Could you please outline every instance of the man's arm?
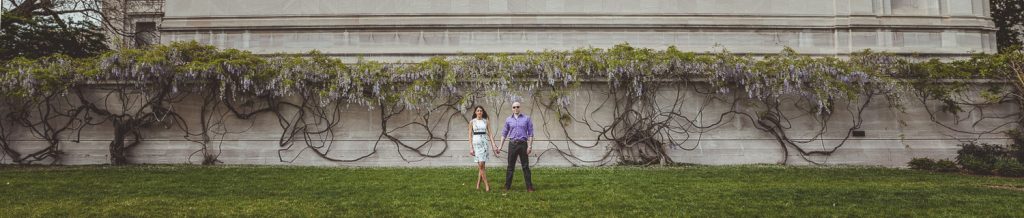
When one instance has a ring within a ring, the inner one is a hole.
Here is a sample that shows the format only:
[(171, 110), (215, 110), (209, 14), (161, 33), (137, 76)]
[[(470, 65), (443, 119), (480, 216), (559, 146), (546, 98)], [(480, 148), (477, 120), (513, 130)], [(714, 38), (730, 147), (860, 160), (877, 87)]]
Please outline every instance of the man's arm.
[(499, 142), (497, 151), (500, 152), (503, 147), (505, 141), (508, 135), (509, 131), (509, 123), (506, 121), (503, 126), (503, 131), (502, 129), (500, 144)]
[(527, 132), (528, 141), (527, 154), (531, 154), (532, 152), (532, 147), (534, 139), (534, 130), (532, 120), (532, 118), (528, 119), (527, 118), (526, 134)]
[(503, 127), (501, 135), (503, 139), (507, 137), (510, 131), (510, 126), (508, 122), (509, 121), (505, 121)]

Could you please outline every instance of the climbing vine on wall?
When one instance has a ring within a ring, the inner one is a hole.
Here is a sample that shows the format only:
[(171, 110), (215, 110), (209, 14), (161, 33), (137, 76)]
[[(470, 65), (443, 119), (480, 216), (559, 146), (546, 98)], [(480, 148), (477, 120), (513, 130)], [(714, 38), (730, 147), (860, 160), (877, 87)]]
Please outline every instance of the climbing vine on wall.
[[(867, 51), (846, 58), (805, 56), (788, 49), (774, 55), (760, 57), (723, 53), (685, 53), (672, 47), (660, 50), (619, 45), (609, 49), (583, 48), (570, 51), (550, 51), (508, 54), (437, 57), (417, 63), (387, 63), (365, 60), (347, 64), (314, 51), (303, 55), (259, 56), (240, 50), (222, 50), (192, 42), (180, 42), (143, 49), (125, 49), (86, 59), (55, 56), (36, 59), (17, 58), (3, 64), (0, 73), (0, 148), (3, 157), (15, 163), (60, 162), (61, 147), (77, 141), (85, 128), (104, 125), (111, 129), (110, 155), (112, 164), (130, 164), (130, 150), (144, 144), (148, 129), (179, 129), (187, 140), (200, 146), (188, 159), (203, 164), (219, 164), (219, 142), (228, 135), (245, 133), (257, 116), (273, 116), (282, 129), (278, 137), (280, 162), (293, 162), (301, 152), (313, 152), (323, 159), (343, 162), (363, 160), (392, 144), (406, 162), (441, 156), (448, 150), (451, 126), (466, 122), (465, 111), (474, 105), (520, 99), (538, 103), (542, 112), (536, 116), (555, 123), (541, 123), (548, 135), (563, 134), (569, 143), (552, 143), (550, 151), (572, 163), (602, 163), (665, 164), (678, 162), (667, 154), (671, 149), (693, 149), (706, 134), (741, 120), (777, 140), (784, 154), (779, 163), (787, 163), (790, 152), (814, 163), (809, 157), (830, 155), (842, 147), (863, 122), (865, 109), (879, 103), (899, 112), (907, 102), (942, 102), (936, 113), (960, 113), (989, 105), (1021, 103), (1021, 52), (1013, 52), (953, 61), (926, 61)], [(334, 155), (336, 132), (353, 108), (366, 108), (380, 118), (379, 136), (367, 154)], [(47, 143), (41, 150), (26, 152), (14, 149), (15, 135), (26, 133)], [(996, 81), (992, 88), (982, 91), (983, 101), (966, 100), (969, 82), (981, 79)], [(599, 159), (581, 159), (575, 150), (608, 147)], [(838, 139), (813, 149), (806, 144), (821, 140), (831, 129), (840, 129)], [(570, 129), (588, 129), (595, 138), (575, 138)], [(184, 113), (182, 107), (188, 102), (198, 102), (198, 113)], [(1021, 117), (1017, 114), (1010, 118), (1009, 126), (1018, 126)], [(1003, 131), (1004, 127), (970, 133), (981, 134)], [(227, 124), (231, 120), (249, 121), (247, 125)], [(808, 137), (794, 137), (792, 132), (811, 133)], [(410, 131), (424, 137), (417, 138), (402, 136)], [(726, 105), (725, 110), (713, 109), (708, 105)], [(835, 118), (852, 122), (832, 122)], [(798, 121), (813, 125), (793, 125)]]

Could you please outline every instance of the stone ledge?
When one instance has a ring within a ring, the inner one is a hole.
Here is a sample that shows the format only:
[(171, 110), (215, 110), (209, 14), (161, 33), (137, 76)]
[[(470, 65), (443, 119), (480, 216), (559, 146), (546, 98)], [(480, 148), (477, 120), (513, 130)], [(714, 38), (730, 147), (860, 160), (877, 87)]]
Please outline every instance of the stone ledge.
[[(968, 15), (986, 16), (988, 0), (908, 0), (897, 2), (886, 0), (724, 0), (711, 2), (699, 0), (624, 0), (604, 1), (582, 0), (348, 0), (343, 3), (324, 0), (222, 0), (215, 1), (201, 0), (177, 0), (167, 2), (168, 14), (172, 16), (222, 16), (317, 14), (437, 14), (482, 13), (504, 14), (513, 13), (588, 13), (592, 14), (629, 13), (661, 14), (668, 13), (695, 14), (725, 14), (761, 16), (768, 15), (821, 15), (854, 14), (921, 16)], [(246, 5), (246, 7), (236, 7), (236, 5)]]
[(712, 16), (396, 16), (345, 16), (307, 17), (242, 17), (220, 18), (165, 18), (160, 31), (181, 31), (214, 29), (223, 30), (274, 29), (406, 29), (429, 28), (619, 28), (721, 28), (744, 29), (820, 29), (853, 28), (920, 29), (965, 29), (995, 31), (994, 25), (990, 19), (977, 17), (887, 17), (865, 16), (834, 17), (830, 16), (810, 17), (792, 16), (762, 17)]

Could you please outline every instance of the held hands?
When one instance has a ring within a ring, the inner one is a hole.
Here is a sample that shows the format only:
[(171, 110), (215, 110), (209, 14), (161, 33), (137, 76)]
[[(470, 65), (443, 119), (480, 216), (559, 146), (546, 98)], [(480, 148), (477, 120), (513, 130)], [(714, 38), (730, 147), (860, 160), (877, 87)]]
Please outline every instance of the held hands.
[(502, 143), (497, 144), (497, 148), (495, 149), (495, 153), (498, 154), (500, 154), (501, 151), (505, 141), (504, 138), (500, 141)]
[(490, 144), (492, 145), (492, 149), (496, 155), (501, 153), (500, 152), (500, 151), (497, 146), (493, 146), (496, 144), (493, 143), (493, 139)]

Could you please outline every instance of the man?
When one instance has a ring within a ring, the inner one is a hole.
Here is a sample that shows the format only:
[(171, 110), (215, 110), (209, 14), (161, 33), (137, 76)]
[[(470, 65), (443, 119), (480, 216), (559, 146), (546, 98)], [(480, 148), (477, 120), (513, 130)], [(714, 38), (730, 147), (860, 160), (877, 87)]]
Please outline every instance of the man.
[(534, 190), (531, 178), (531, 174), (528, 155), (532, 152), (532, 146), (534, 135), (533, 124), (530, 117), (521, 113), (520, 102), (517, 101), (512, 103), (512, 115), (506, 119), (502, 133), (502, 137), (497, 150), (499, 153), (506, 139), (510, 139), (508, 154), (508, 166), (506, 175), (505, 188), (506, 191), (510, 190), (515, 168), (516, 159), (518, 158), (522, 167), (526, 186), (528, 192), (533, 192)]

